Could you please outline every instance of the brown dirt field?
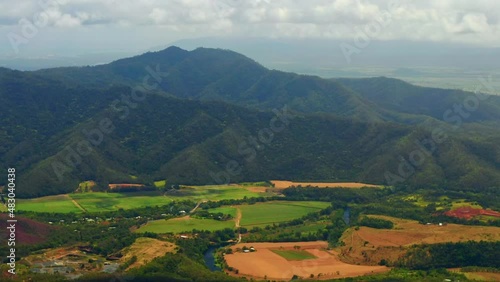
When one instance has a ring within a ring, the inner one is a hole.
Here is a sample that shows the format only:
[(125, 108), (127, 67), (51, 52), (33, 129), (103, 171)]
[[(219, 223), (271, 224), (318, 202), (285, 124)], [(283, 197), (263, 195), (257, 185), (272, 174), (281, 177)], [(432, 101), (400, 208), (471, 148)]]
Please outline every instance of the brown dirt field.
[(137, 261), (133, 264), (128, 267), (127, 270), (144, 265), (148, 262), (157, 257), (163, 256), (167, 253), (173, 253), (177, 251), (175, 251), (176, 245), (172, 243), (158, 240), (157, 239), (141, 237), (142, 238), (137, 238), (135, 242), (130, 246), (125, 248), (121, 251), (123, 255), (120, 259), (120, 263), (124, 263), (135, 255), (137, 257)]
[(264, 193), (268, 191), (266, 190), (270, 188), (268, 187), (264, 187), (260, 186), (262, 187), (244, 187), (242, 188), (246, 189), (251, 192), (260, 193)]
[(444, 214), (451, 217), (454, 217), (466, 219), (470, 219), (477, 216), (483, 215), (496, 217), (500, 217), (500, 213), (495, 211), (490, 210), (480, 209), (469, 207), (462, 207), (446, 212)]
[(500, 273), (479, 272), (478, 272), (462, 272), (467, 278), (472, 280), (489, 281), (500, 281)]
[(431, 244), (447, 242), (455, 242), (472, 240), (475, 241), (496, 241), (500, 240), (500, 227), (478, 226), (470, 226), (454, 224), (449, 224), (441, 226), (437, 225), (424, 225), (420, 224), (416, 221), (400, 219), (384, 216), (372, 216), (375, 217), (393, 221), (395, 224), (394, 229), (377, 229), (366, 227), (360, 227), (358, 231), (351, 228), (344, 233), (342, 239), (346, 246), (341, 248), (341, 258), (347, 262), (354, 263), (377, 264), (382, 258), (391, 261), (395, 260), (406, 252), (406, 247), (416, 244)]
[(145, 185), (143, 184), (129, 184), (123, 183), (125, 184), (109, 184), (109, 188), (112, 189), (118, 188), (135, 187), (142, 187)]
[[(269, 280), (290, 280), (295, 275), (305, 278), (309, 278), (312, 273), (318, 279), (318, 274), (322, 274), (319, 279), (325, 279), (349, 277), (353, 277), (384, 272), (390, 269), (383, 266), (371, 266), (353, 265), (342, 262), (338, 258), (338, 252), (325, 250), (328, 246), (327, 242), (321, 241), (315, 242), (268, 243), (252, 243), (238, 244), (232, 247), (232, 249), (253, 246), (257, 252), (245, 253), (237, 252), (225, 256), (226, 263), (239, 271), (239, 276), (251, 277), (261, 279), (265, 277)], [(299, 245), (300, 249), (309, 252), (317, 257), (316, 259), (310, 259), (299, 261), (289, 261), (270, 250), (283, 248), (293, 250), (293, 247)], [(230, 275), (236, 275), (232, 271)]]
[(290, 181), (272, 180), (271, 183), (274, 184), (274, 187), (280, 189), (285, 189), (290, 187), (291, 186), (297, 186), (299, 185), (303, 187), (309, 186), (317, 186), (320, 188), (360, 188), (365, 187), (376, 188), (380, 188), (383, 186), (377, 185), (369, 184), (353, 182), (342, 182), (330, 183), (308, 182), (294, 182)]

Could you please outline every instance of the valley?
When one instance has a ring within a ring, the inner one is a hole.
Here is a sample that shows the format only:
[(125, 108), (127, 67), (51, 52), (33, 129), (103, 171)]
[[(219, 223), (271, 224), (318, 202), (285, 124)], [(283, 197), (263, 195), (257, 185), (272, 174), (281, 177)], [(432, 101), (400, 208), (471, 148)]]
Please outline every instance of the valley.
[[(95, 66), (57, 68), (25, 72), (0, 68), (0, 168), (16, 167), (16, 264), (18, 275), (8, 281), (244, 281), (334, 280), (339, 281), (464, 281), (495, 278), (499, 272), (500, 235), (500, 146), (500, 97), (482, 93), (421, 87), (396, 79), (383, 77), (326, 79), (268, 69), (251, 59), (230, 50), (199, 48), (189, 51), (173, 46), (166, 49)], [(0, 235), (7, 239), (8, 181), (0, 177), (1, 208)], [(5, 244), (0, 249), (5, 262), (11, 249)], [(471, 111), (470, 102), (482, 98), (480, 106)], [(155, 87), (144, 87), (145, 76)], [(2, 264), (0, 270), (5, 274), (10, 265)]]

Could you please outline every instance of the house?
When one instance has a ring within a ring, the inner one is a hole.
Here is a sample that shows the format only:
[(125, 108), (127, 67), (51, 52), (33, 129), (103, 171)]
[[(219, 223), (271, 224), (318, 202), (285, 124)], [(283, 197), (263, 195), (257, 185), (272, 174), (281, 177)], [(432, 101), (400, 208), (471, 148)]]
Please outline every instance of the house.
[(242, 251), (245, 253), (249, 253), (251, 251), (247, 249), (246, 249)]
[(180, 235), (180, 238), (183, 239), (187, 239), (190, 238), (186, 235)]

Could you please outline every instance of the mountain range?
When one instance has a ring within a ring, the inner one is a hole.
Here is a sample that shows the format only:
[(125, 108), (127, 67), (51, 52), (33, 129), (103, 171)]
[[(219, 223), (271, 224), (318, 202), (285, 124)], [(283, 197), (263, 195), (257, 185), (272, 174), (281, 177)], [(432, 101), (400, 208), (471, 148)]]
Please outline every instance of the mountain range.
[(74, 191), (82, 181), (94, 180), (103, 188), (109, 183), (150, 183), (166, 179), (169, 184), (206, 184), (276, 179), (319, 181), (361, 181), (379, 184), (479, 191), (497, 186), (500, 180), (500, 150), (499, 146), (500, 97), (480, 93), (489, 87), (488, 78), (479, 79), (476, 92), (419, 87), (400, 80), (383, 77), (359, 79), (328, 79), (267, 69), (249, 58), (228, 50), (199, 48), (189, 52), (174, 46), (161, 51), (148, 53), (97, 66), (55, 68), (26, 72), (0, 68), (0, 163), (4, 171), (9, 167), (15, 167), (18, 175), (18, 197), (33, 197)]

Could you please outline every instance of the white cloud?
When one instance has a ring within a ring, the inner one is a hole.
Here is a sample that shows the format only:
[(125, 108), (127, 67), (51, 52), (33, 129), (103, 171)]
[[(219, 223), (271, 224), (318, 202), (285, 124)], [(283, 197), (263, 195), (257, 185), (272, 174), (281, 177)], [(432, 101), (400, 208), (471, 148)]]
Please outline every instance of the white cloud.
[(241, 36), (251, 35), (256, 36), (312, 38), (319, 37), (351, 39), (357, 29), (362, 29), (365, 25), (375, 23), (382, 18), (390, 17), (390, 24), (382, 27), (376, 39), (428, 40), (448, 42), (461, 42), (500, 46), (500, 0), (421, 0), (417, 1), (405, 0), (396, 1), (400, 7), (390, 10), (389, 5), (396, 0), (312, 0), (308, 1), (292, 0), (73, 0), (41, 0), (42, 3), (49, 3), (47, 8), (40, 5), (38, 0), (1, 0), (0, 5), (0, 29), (5, 30), (16, 30), (20, 19), (25, 18), (32, 21), (34, 16), (45, 13), (48, 18), (46, 30), (74, 29), (73, 36), (78, 37), (79, 32), (92, 26), (98, 26), (99, 36), (117, 36), (111, 33), (117, 28), (123, 27), (132, 28), (141, 28), (142, 38), (159, 37), (159, 30), (169, 37), (222, 36), (232, 35)]

